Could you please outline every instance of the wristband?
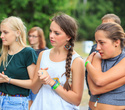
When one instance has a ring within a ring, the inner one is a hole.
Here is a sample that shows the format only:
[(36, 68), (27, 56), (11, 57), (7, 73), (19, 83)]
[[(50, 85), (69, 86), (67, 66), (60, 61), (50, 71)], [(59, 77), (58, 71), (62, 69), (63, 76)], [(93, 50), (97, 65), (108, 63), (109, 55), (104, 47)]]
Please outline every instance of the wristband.
[(51, 86), (51, 89), (53, 89), (53, 87), (59, 82), (57, 80), (53, 79), (55, 82), (53, 86)]
[(86, 67), (88, 63), (92, 63), (90, 61), (86, 61), (85, 63), (85, 67)]
[(53, 86), (53, 90), (54, 90), (61, 84), (59, 82)]
[(11, 80), (11, 79), (10, 77), (8, 83), (9, 84)]

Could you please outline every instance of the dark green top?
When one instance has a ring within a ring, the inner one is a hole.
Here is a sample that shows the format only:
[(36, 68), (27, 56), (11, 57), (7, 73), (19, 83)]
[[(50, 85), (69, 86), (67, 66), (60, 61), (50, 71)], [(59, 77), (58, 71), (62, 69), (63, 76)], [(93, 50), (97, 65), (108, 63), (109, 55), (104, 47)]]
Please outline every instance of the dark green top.
[[(14, 55), (14, 56), (12, 55), (8, 55), (8, 63), (9, 61), (11, 62), (8, 65), (5, 71), (4, 70), (3, 63), (0, 67), (0, 74), (3, 70), (5, 74), (6, 76), (7, 74), (7, 76), (12, 78), (13, 79), (20, 79), (25, 80), (29, 79), (28, 70), (27, 72), (27, 67), (33, 63), (36, 64), (37, 60), (37, 56), (34, 50), (35, 49), (33, 49), (29, 47), (25, 47), (25, 48), (21, 50), (21, 51)], [(27, 89), (20, 87), (10, 84), (6, 83), (1, 83), (0, 86), (0, 91), (11, 95), (15, 95), (18, 94), (28, 96), (29, 94), (29, 89)], [(12, 56), (13, 56), (13, 57), (11, 61), (10, 60), (11, 58)]]

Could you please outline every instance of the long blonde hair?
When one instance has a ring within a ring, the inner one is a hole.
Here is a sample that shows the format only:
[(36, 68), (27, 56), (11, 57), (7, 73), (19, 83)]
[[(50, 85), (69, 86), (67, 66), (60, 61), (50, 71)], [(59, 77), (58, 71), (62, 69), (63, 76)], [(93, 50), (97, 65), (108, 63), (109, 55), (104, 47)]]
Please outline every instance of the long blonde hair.
[[(18, 42), (21, 46), (26, 47), (26, 28), (23, 22), (19, 17), (11, 16), (10, 17), (3, 19), (3, 20), (0, 25), (1, 26), (2, 25), (6, 25), (4, 24), (9, 23), (8, 27), (12, 30), (15, 31), (20, 31), (20, 36), (18, 36)], [(2, 63), (3, 62), (4, 67), (5, 65), (5, 61), (6, 63), (9, 48), (9, 46), (2, 45), (2, 48), (0, 60), (0, 66)]]

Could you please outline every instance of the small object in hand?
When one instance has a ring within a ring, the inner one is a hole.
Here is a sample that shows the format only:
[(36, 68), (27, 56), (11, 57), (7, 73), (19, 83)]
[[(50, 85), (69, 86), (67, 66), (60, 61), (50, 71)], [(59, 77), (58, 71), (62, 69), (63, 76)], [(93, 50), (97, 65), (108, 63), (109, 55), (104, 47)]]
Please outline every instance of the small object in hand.
[(2, 71), (3, 76), (4, 74), (4, 72)]
[(43, 74), (43, 73), (44, 72), (40, 73)]

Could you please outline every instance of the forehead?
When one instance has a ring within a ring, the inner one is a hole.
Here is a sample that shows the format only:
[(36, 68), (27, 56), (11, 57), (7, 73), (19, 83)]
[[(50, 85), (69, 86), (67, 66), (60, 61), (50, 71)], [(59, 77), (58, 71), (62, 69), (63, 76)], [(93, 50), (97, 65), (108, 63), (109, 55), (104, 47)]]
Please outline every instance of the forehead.
[(39, 33), (35, 30), (29, 33), (31, 35), (37, 35)]
[(97, 41), (110, 39), (106, 36), (108, 36), (107, 32), (106, 32), (102, 30), (98, 30), (95, 34), (95, 40)]
[(53, 20), (50, 26), (50, 30), (51, 29), (55, 31), (63, 31), (59, 25), (54, 21)]
[(102, 19), (102, 23), (104, 23), (115, 22), (114, 19), (110, 18), (109, 20), (108, 18), (103, 20)]
[(7, 21), (6, 23), (2, 23), (0, 26), (0, 30), (12, 30), (10, 27), (10, 25)]

